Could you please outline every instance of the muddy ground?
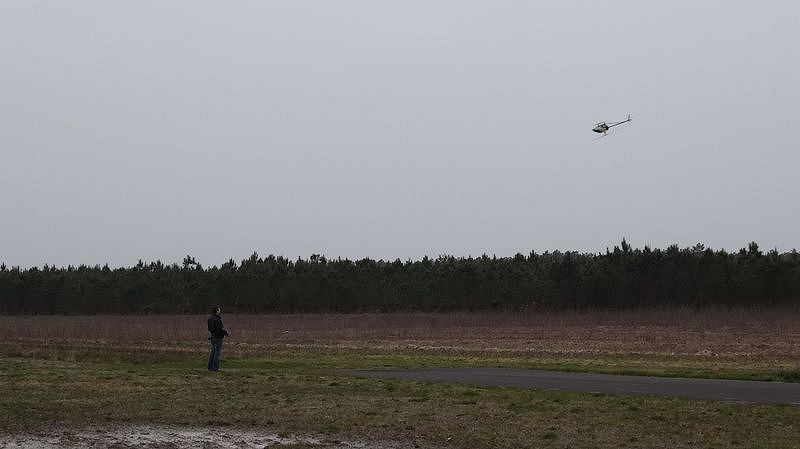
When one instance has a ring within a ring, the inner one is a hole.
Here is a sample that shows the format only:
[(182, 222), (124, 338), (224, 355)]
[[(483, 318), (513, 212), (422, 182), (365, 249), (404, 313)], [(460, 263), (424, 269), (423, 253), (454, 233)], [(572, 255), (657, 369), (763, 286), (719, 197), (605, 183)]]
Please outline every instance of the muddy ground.
[(376, 442), (354, 441), (336, 441), (313, 435), (279, 435), (268, 430), (263, 431), (238, 429), (227, 427), (185, 427), (169, 425), (106, 425), (75, 428), (63, 426), (53, 426), (22, 434), (0, 435), (0, 449), (93, 449), (108, 448), (121, 449), (126, 448), (191, 449), (261, 449), (265, 448), (280, 449), (384, 449), (431, 448), (414, 442), (402, 442), (384, 441)]

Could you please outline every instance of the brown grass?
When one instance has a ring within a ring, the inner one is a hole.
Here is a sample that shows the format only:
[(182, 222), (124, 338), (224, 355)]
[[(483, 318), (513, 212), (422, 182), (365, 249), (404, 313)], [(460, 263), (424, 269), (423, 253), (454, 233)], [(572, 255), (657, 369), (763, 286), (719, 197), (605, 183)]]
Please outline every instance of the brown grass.
[[(281, 345), (335, 345), (355, 347), (490, 349), (571, 354), (616, 353), (638, 354), (726, 356), (756, 358), (800, 358), (800, 310), (788, 309), (753, 310), (749, 309), (713, 309), (699, 310), (677, 309), (543, 313), (457, 313), (441, 314), (419, 313), (367, 314), (238, 315), (226, 314), (223, 320), (232, 334), (231, 343)], [(0, 316), (0, 341), (75, 341), (141, 344), (164, 343), (197, 343), (206, 340), (205, 316)]]
[[(520, 314), (500, 313), (316, 315), (225, 315), (224, 320), (233, 335), (225, 347), (222, 372), (210, 375), (205, 371), (206, 341), (205, 316), (0, 316), (0, 392), (0, 431), (34, 429), (53, 423), (82, 426), (91, 423), (163, 423), (198, 426), (209, 424), (346, 437), (441, 443), (445, 447), (478, 448), (512, 447), (593, 448), (690, 448), (697, 447), (796, 448), (798, 409), (784, 406), (757, 406), (666, 398), (616, 396), (358, 378), (336, 374), (337, 369), (478, 366), (503, 366), (628, 374), (794, 381), (800, 380), (800, 310), (703, 310), (654, 310)], [(213, 420), (209, 415), (209, 398), (215, 405)]]

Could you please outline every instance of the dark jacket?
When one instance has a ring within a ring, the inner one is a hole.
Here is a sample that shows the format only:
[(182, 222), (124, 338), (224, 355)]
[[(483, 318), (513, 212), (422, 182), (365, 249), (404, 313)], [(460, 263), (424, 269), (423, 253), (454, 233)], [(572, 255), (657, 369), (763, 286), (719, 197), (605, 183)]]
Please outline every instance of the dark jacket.
[(215, 314), (208, 318), (208, 329), (211, 334), (211, 338), (217, 338), (221, 339), (228, 335), (227, 331), (224, 327), (220, 316)]

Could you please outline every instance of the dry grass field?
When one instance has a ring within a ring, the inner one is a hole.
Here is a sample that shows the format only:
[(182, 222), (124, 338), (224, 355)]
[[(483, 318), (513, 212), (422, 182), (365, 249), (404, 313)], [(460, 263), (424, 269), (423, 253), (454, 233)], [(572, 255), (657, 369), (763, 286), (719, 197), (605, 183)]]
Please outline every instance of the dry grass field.
[[(546, 313), (499, 313), (311, 315), (223, 315), (232, 336), (225, 342), (223, 371), (212, 376), (205, 370), (206, 342), (205, 316), (0, 316), (0, 446), (10, 441), (18, 447), (42, 447), (40, 441), (58, 440), (55, 447), (136, 447), (129, 434), (114, 441), (87, 437), (86, 426), (97, 428), (91, 435), (108, 434), (107, 429), (147, 429), (155, 422), (198, 435), (220, 426), (243, 440), (254, 431), (265, 442), (268, 435), (301, 436), (269, 447), (341, 448), (340, 441), (357, 441), (356, 447), (515, 448), (796, 448), (800, 437), (800, 410), (791, 406), (761, 406), (674, 398), (634, 397), (356, 378), (337, 374), (340, 369), (493, 366), (521, 367), (625, 374), (800, 381), (800, 310), (711, 309), (707, 310), (675, 309)], [(159, 447), (184, 448), (177, 440), (159, 442)], [(219, 440), (206, 447), (227, 447)]]
[[(439, 314), (423, 313), (302, 315), (250, 315), (224, 314), (224, 321), (232, 336), (227, 340), (232, 351), (239, 346), (267, 345), (272, 346), (301, 345), (414, 349), (487, 350), (565, 354), (624, 354), (763, 359), (800, 359), (800, 310), (788, 309), (765, 310), (751, 309), (668, 309), (664, 310), (591, 311), (548, 313), (457, 313)], [(204, 342), (207, 334), (204, 315), (157, 316), (0, 316), (0, 341), (90, 342), (129, 345), (174, 345)]]

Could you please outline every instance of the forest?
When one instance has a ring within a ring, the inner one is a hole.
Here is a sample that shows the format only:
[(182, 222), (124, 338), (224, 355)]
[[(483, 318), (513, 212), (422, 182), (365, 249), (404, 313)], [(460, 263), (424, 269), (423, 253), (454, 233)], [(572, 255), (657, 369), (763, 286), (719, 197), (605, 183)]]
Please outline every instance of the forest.
[(412, 311), (439, 312), (491, 310), (518, 311), (686, 306), (746, 306), (759, 307), (800, 305), (800, 254), (795, 250), (779, 253), (776, 249), (763, 253), (755, 242), (738, 251), (713, 250), (701, 244), (681, 249), (676, 244), (664, 249), (633, 249), (625, 240), (603, 253), (553, 252), (518, 254), (512, 257), (463, 257), (443, 256), (404, 261), (330, 259), (319, 255), (293, 260), (273, 255), (262, 257), (255, 253), (239, 263), (231, 259), (220, 266), (205, 267), (188, 255), (181, 264), (164, 264), (159, 261), (112, 269), (107, 266), (34, 267), (25, 269), (0, 265), (0, 314), (204, 314), (211, 304), (222, 304), (229, 313), (342, 313)]

